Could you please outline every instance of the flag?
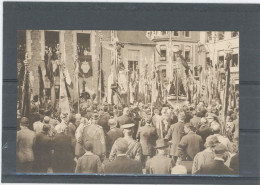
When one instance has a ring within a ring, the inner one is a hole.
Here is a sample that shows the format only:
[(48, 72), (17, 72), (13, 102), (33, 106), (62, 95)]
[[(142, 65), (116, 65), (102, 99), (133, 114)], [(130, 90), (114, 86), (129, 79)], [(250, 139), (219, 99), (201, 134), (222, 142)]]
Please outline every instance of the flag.
[(78, 77), (79, 73), (79, 66), (78, 61), (76, 58), (75, 63), (74, 75), (73, 80), (73, 101), (72, 99), (74, 105), (76, 103), (79, 101), (79, 75)]
[(70, 114), (70, 109), (68, 97), (66, 87), (65, 80), (63, 72), (63, 70), (61, 67), (60, 74), (60, 87), (59, 102), (59, 106), (61, 113), (68, 114)]
[(42, 102), (44, 98), (44, 83), (42, 71), (40, 64), (38, 67), (39, 84), (39, 99), (41, 103), (42, 103)]
[(31, 105), (30, 99), (31, 95), (30, 90), (29, 71), (25, 70), (25, 74), (24, 79), (22, 93), (22, 117), (28, 117), (26, 118), (30, 119), (31, 112), (31, 108), (30, 103)]
[(92, 64), (92, 57), (89, 55), (83, 55), (85, 56), (80, 56), (79, 59), (79, 76), (83, 78), (87, 78), (92, 76), (93, 75)]

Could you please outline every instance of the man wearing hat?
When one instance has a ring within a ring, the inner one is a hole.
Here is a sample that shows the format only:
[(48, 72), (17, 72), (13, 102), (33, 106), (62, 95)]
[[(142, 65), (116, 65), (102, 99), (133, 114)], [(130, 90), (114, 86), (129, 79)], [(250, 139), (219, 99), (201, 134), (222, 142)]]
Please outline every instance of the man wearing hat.
[(108, 124), (110, 128), (110, 129), (107, 133), (106, 142), (107, 140), (106, 144), (107, 148), (106, 146), (107, 152), (107, 156), (108, 158), (111, 151), (111, 149), (114, 143), (119, 137), (123, 137), (124, 136), (123, 133), (123, 129), (115, 127), (117, 126), (116, 120), (112, 118), (108, 120)]
[(197, 153), (203, 150), (203, 142), (201, 137), (195, 133), (195, 129), (191, 123), (187, 123), (184, 127), (184, 131), (186, 134), (187, 135), (183, 136), (178, 146), (178, 152), (179, 150), (178, 156), (181, 161), (192, 161)]
[(91, 123), (85, 126), (82, 133), (82, 142), (84, 143), (88, 141), (90, 141), (93, 145), (93, 153), (99, 156), (102, 162), (105, 158), (106, 154), (106, 148), (105, 137), (103, 128), (99, 125), (97, 124), (99, 119), (99, 116), (97, 112), (95, 111), (93, 114), (92, 118)]
[(36, 135), (35, 150), (35, 159), (34, 168), (34, 172), (41, 173), (46, 173), (48, 168), (51, 167), (52, 153), (51, 155), (52, 145), (52, 139), (48, 135), (51, 128), (52, 127), (48, 124), (44, 124), (43, 127), (42, 131)]
[[(131, 123), (130, 124), (126, 124), (121, 126), (122, 130), (123, 128), (124, 139), (127, 141), (128, 149), (126, 153), (126, 154), (130, 159), (134, 159), (140, 161), (141, 161), (142, 154), (142, 150), (141, 145), (138, 141), (134, 140), (133, 137), (134, 128), (135, 124)], [(118, 141), (116, 141), (120, 139), (121, 138), (118, 138), (113, 145), (109, 156), (109, 160), (111, 161), (115, 159), (117, 155), (118, 151), (117, 150)]]
[(234, 174), (234, 171), (230, 168), (228, 167), (223, 163), (227, 160), (228, 156), (228, 152), (227, 147), (220, 143), (215, 146), (214, 153), (214, 160), (208, 162), (201, 166), (200, 170), (197, 171), (196, 174), (207, 174), (222, 175), (226, 174), (224, 175)]
[(171, 125), (166, 136), (165, 135), (165, 139), (170, 140), (171, 138), (171, 143), (170, 154), (175, 160), (176, 162), (178, 155), (178, 146), (180, 141), (184, 134), (184, 121), (186, 117), (184, 112), (180, 112), (178, 116), (178, 123)]
[(128, 174), (142, 174), (142, 167), (141, 162), (127, 157), (127, 153), (129, 150), (128, 146), (128, 142), (126, 139), (122, 138), (118, 138), (116, 142), (117, 144), (115, 145), (117, 153), (116, 155), (117, 155), (116, 159), (104, 165), (104, 173), (108, 173), (121, 174), (119, 173)]
[(146, 162), (151, 156), (155, 155), (154, 154), (154, 150), (153, 146), (154, 146), (156, 141), (158, 138), (157, 131), (156, 133), (156, 128), (152, 126), (152, 118), (149, 114), (146, 118), (145, 116), (145, 125), (139, 128), (136, 136), (137, 140), (140, 140), (140, 145), (141, 143), (143, 157), (142, 158), (142, 162), (144, 166)]
[(32, 168), (34, 160), (34, 154), (33, 149), (35, 145), (35, 132), (31, 131), (28, 127), (29, 127), (29, 122), (28, 118), (24, 117), (20, 119), (20, 125), (21, 131), (20, 129), (17, 133), (17, 147), (16, 151), (17, 159), (17, 172), (32, 172)]
[(157, 155), (147, 161), (146, 166), (146, 174), (171, 174), (171, 170), (172, 168), (175, 164), (174, 160), (167, 157), (168, 152), (168, 142), (164, 139), (161, 138), (156, 141), (156, 145), (154, 147), (157, 151)]
[(214, 149), (217, 144), (219, 144), (218, 138), (216, 136), (210, 135), (206, 140), (205, 145), (204, 143), (205, 148), (206, 149), (201, 152), (197, 153), (195, 157), (194, 157), (192, 169), (192, 174), (196, 173), (200, 168), (201, 166), (213, 160), (214, 158)]

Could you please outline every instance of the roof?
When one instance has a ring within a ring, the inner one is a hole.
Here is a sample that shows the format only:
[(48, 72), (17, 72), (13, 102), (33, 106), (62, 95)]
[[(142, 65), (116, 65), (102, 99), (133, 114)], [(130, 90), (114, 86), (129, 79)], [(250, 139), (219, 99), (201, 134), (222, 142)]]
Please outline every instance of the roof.
[(156, 45), (156, 43), (150, 40), (146, 37), (146, 31), (118, 31), (117, 33), (119, 41), (119, 42), (124, 43), (134, 44), (151, 45)]

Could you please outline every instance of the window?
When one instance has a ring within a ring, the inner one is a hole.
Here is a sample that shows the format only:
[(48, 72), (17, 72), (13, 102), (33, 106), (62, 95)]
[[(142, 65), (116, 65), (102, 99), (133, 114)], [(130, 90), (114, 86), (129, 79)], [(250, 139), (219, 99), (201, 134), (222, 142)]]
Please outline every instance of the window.
[(232, 57), (231, 67), (237, 67), (238, 65), (238, 54), (233, 54)]
[(174, 31), (173, 34), (174, 36), (178, 37), (179, 35), (179, 31)]
[(177, 52), (173, 52), (173, 61), (177, 61), (177, 53), (179, 50), (179, 45), (174, 45), (173, 49), (174, 47), (174, 51), (178, 51)]
[(223, 68), (224, 66), (224, 62), (225, 56), (224, 58), (225, 54), (223, 50), (219, 50), (221, 51), (218, 51), (218, 66), (219, 68)]
[(191, 62), (190, 57), (191, 53), (190, 50), (191, 52), (191, 47), (190, 46), (186, 46), (185, 49), (184, 53), (185, 61), (187, 62)]
[(190, 31), (184, 31), (184, 37), (190, 37)]
[(165, 36), (166, 35), (166, 31), (161, 31), (162, 36)]
[(19, 29), (18, 34), (17, 43), (18, 41), (17, 50), (17, 55), (18, 63), (21, 62), (23, 62), (25, 60), (26, 48), (26, 31), (22, 30), (20, 30)]
[(90, 39), (90, 34), (86, 33), (77, 33), (77, 50), (79, 58), (81, 56), (85, 56), (90, 55), (91, 50)]
[(139, 51), (137, 50), (129, 50), (128, 53), (128, 70), (132, 72), (132, 71), (136, 71), (138, 68), (139, 55)]
[(186, 62), (190, 62), (190, 51), (185, 51), (185, 60)]
[(160, 59), (162, 61), (166, 61), (166, 50), (167, 52), (166, 47), (167, 46), (163, 45), (161, 46), (160, 47), (160, 56), (161, 54)]
[(166, 78), (167, 75), (166, 70), (167, 69), (162, 69), (162, 77), (165, 78)]
[(212, 40), (212, 32), (210, 31), (208, 31), (207, 34), (206, 42), (208, 42)]
[(223, 31), (221, 32), (219, 32), (218, 35), (218, 39), (220, 40), (224, 40), (224, 36), (225, 32)]
[(223, 68), (224, 66), (224, 56), (220, 56), (219, 55), (218, 60), (219, 64), (218, 62), (219, 68)]
[(231, 33), (231, 37), (235, 37), (239, 36), (239, 32), (237, 31), (232, 31)]
[(47, 60), (48, 54), (52, 57), (53, 60), (57, 60), (59, 56), (58, 57), (59, 48), (60, 50), (59, 45), (59, 32), (55, 31), (45, 31), (45, 53), (44, 57), (46, 61), (46, 58)]

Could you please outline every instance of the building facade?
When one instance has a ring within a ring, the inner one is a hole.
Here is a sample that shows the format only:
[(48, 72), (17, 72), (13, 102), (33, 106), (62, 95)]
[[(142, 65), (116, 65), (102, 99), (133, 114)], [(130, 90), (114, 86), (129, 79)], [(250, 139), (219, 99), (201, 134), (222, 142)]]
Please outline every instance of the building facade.
[(199, 57), (203, 66), (204, 69), (210, 61), (212, 66), (217, 66), (219, 69), (224, 68), (226, 52), (225, 53), (226, 48), (231, 50), (232, 59), (230, 65), (231, 80), (231, 84), (235, 84), (236, 90), (238, 90), (239, 80), (239, 32), (235, 31), (218, 31), (212, 32), (214, 31), (210, 31), (206, 32), (200, 32), (200, 38)]
[[(156, 43), (156, 59), (157, 67), (162, 75), (163, 76), (167, 79), (171, 79), (172, 71), (171, 73), (172, 67), (171, 69), (170, 65), (176, 63), (177, 59), (176, 54), (176, 52), (181, 50), (181, 53), (187, 62), (191, 70), (193, 71), (195, 66), (199, 65), (201, 63), (198, 59), (198, 44), (200, 40), (200, 33), (196, 31), (149, 31), (148, 30), (147, 35), (148, 38)], [(165, 82), (166, 84), (169, 82)]]

